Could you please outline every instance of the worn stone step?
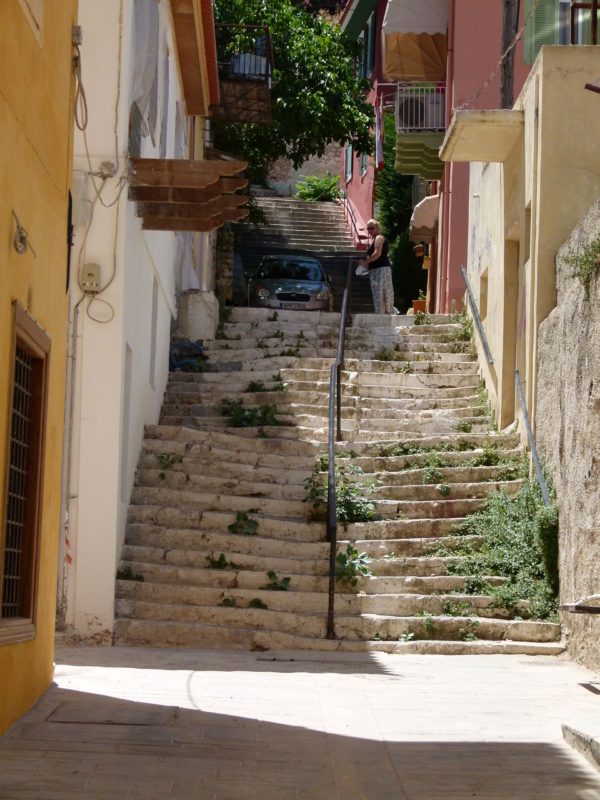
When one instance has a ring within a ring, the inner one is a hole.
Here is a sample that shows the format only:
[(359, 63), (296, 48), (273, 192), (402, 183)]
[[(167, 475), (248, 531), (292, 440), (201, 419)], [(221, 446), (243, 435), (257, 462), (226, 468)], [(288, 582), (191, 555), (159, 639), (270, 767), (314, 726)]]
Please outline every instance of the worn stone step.
[(466, 483), (460, 482), (446, 483), (443, 478), (434, 484), (390, 485), (384, 485), (376, 487), (373, 495), (374, 499), (383, 498), (387, 500), (404, 500), (416, 502), (423, 501), (436, 501), (441, 497), (450, 498), (454, 500), (465, 500), (486, 498), (491, 492), (502, 491), (508, 495), (516, 494), (524, 483), (520, 480), (507, 481), (473, 482)]
[(115, 644), (123, 643), (167, 647), (227, 648), (251, 650), (307, 650), (333, 652), (362, 652), (369, 651), (394, 653), (463, 655), (468, 654), (500, 654), (557, 655), (565, 651), (564, 643), (559, 642), (546, 643), (540, 642), (492, 641), (423, 641), (395, 642), (314, 638), (276, 632), (258, 631), (231, 627), (226, 629), (216, 625), (191, 625), (186, 623), (140, 620), (116, 619), (115, 624)]

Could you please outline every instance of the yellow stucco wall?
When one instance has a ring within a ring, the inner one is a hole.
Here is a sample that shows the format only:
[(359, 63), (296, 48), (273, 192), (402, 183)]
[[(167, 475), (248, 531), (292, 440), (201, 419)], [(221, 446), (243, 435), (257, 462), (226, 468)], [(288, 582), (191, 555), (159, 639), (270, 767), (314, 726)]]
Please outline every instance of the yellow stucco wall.
[[(0, 283), (0, 485), (4, 504), (6, 474), (11, 344), (13, 335), (12, 302), (18, 301), (51, 338), (42, 505), (40, 564), (35, 638), (28, 642), (0, 645), (0, 734), (37, 701), (52, 680), (54, 627), (60, 509), (66, 342), (68, 305), (66, 291), (68, 193), (71, 179), (72, 111), (71, 29), (76, 20), (77, 0), (63, 0), (59, 3), (42, 2), (44, 14), (40, 43), (37, 38), (19, 0), (4, 0), (0, 8), (0, 128), (2, 140), (0, 151), (0, 258), (3, 279)], [(13, 209), (26, 230), (37, 258), (29, 251), (19, 256), (13, 247), (15, 228)]]
[(555, 254), (583, 213), (600, 194), (600, 138), (596, 129), (600, 114), (599, 98), (584, 89), (584, 84), (600, 71), (600, 47), (556, 47), (542, 49), (514, 107), (524, 112), (524, 131), (503, 163), (471, 164), (469, 225), (470, 235), (468, 270), (471, 284), (478, 303), (482, 300), (481, 277), (487, 268), (487, 313), (484, 326), (495, 363), (491, 368), (480, 358), (487, 388), (502, 428), (517, 418), (524, 432), (519, 400), (515, 390), (514, 369), (519, 369), (532, 425), (535, 431), (537, 328), (556, 304)]

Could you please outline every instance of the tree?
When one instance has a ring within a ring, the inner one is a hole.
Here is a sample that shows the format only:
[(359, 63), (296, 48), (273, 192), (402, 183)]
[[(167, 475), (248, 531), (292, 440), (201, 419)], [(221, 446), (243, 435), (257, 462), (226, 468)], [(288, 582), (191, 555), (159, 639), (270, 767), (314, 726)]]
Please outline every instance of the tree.
[(396, 134), (394, 116), (390, 114), (384, 114), (385, 133), (384, 146), (384, 168), (377, 176), (377, 196), (380, 209), (379, 214), (382, 230), (390, 244), (389, 256), (392, 264), (392, 274), (396, 306), (403, 312), (412, 305), (412, 300), (417, 298), (420, 290), (426, 290), (427, 274), (422, 268), (422, 259), (415, 256), (412, 244), (409, 239), (409, 225), (412, 212), (412, 192), (413, 176), (402, 175), (394, 167)]
[[(373, 150), (372, 132), (373, 109), (366, 99), (367, 81), (357, 78), (355, 71), (356, 45), (339, 28), (320, 15), (308, 12), (287, 0), (214, 0), (215, 23), (267, 25), (270, 33), (274, 62), (272, 93), (273, 125), (214, 122), (215, 140), (218, 147), (247, 160), (254, 170), (264, 169), (267, 162), (282, 157), (289, 158), (296, 169), (310, 156), (323, 154), (327, 144), (351, 142), (357, 152), (371, 154)], [(243, 36), (243, 32), (232, 28), (232, 36)]]

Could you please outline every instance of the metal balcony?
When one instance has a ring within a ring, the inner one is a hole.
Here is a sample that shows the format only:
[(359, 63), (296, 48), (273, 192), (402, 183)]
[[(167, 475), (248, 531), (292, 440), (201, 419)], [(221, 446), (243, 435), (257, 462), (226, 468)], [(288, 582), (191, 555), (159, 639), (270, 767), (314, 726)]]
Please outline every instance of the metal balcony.
[(272, 123), (271, 102), (271, 87), (273, 71), (273, 60), (268, 27), (253, 25), (215, 25), (220, 96), (220, 104), (211, 106), (211, 119), (235, 122), (247, 122), (267, 124)]

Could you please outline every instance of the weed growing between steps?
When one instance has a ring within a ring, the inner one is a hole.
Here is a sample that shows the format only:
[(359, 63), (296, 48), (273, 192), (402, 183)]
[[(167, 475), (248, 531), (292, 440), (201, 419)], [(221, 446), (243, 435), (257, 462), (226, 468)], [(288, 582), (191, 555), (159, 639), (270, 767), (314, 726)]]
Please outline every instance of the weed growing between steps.
[(335, 575), (336, 581), (343, 586), (350, 588), (355, 587), (360, 577), (373, 577), (368, 565), (373, 561), (365, 552), (360, 553), (355, 549), (351, 543), (347, 543), (346, 552), (338, 552), (336, 556)]
[(222, 552), (217, 559), (212, 554), (206, 557), (207, 565), (206, 569), (216, 569), (220, 570), (227, 569), (240, 569), (239, 565), (232, 561), (228, 562), (225, 556)]
[[(373, 521), (381, 518), (375, 511), (375, 503), (370, 499), (370, 495), (376, 490), (376, 482), (372, 480), (361, 480), (355, 476), (363, 476), (364, 472), (360, 466), (350, 464), (343, 466), (336, 465), (335, 470), (336, 485), (335, 489), (336, 505), (336, 519), (340, 522), (347, 523)], [(304, 501), (312, 504), (310, 519), (314, 521), (325, 521), (327, 517), (327, 476), (322, 474), (321, 469), (323, 456), (318, 459), (312, 474), (304, 482), (306, 494)]]
[(254, 598), (249, 601), (248, 606), (249, 608), (264, 609), (268, 609), (268, 605), (263, 602), (260, 598)]
[(157, 456), (157, 459), (162, 471), (159, 474), (159, 478), (163, 481), (166, 477), (166, 472), (173, 467), (175, 463), (182, 463), (183, 460), (182, 457), (170, 454), (161, 454)]
[(236, 512), (236, 521), (227, 526), (229, 531), (235, 534), (249, 536), (256, 535), (259, 525), (258, 521), (251, 518), (244, 512)]
[(140, 582), (144, 582), (145, 580), (143, 574), (139, 573), (133, 573), (132, 569), (130, 565), (126, 565), (126, 566), (117, 570), (116, 577), (119, 580), (128, 580)]
[[(528, 480), (516, 496), (509, 497), (502, 492), (492, 493), (481, 510), (466, 517), (464, 522), (452, 531), (453, 536), (481, 536), (482, 544), (476, 552), (469, 542), (452, 549), (443, 546), (435, 550), (437, 555), (463, 556), (447, 566), (447, 573), (467, 576), (464, 592), (492, 595), (495, 606), (514, 611), (521, 599), (529, 602), (528, 608), (518, 608), (519, 615), (526, 618), (555, 620), (557, 615), (558, 569), (558, 517), (554, 498), (550, 507), (545, 507), (538, 483)], [(485, 580), (485, 576), (503, 576), (508, 580), (500, 586), (492, 586)]]
[(417, 312), (414, 316), (414, 326), (431, 325), (432, 323), (432, 318), (428, 313), (424, 312)]
[(222, 410), (223, 416), (228, 417), (230, 426), (235, 427), (247, 427), (280, 426), (288, 425), (290, 424), (280, 420), (276, 417), (278, 407), (274, 404), (264, 404), (257, 407), (246, 408), (240, 403), (236, 401), (223, 401)]
[(264, 586), (263, 588), (270, 591), (288, 591), (290, 586), (291, 577), (286, 577), (278, 578), (277, 574), (272, 570), (267, 572), (267, 576), (269, 579), (269, 583)]

